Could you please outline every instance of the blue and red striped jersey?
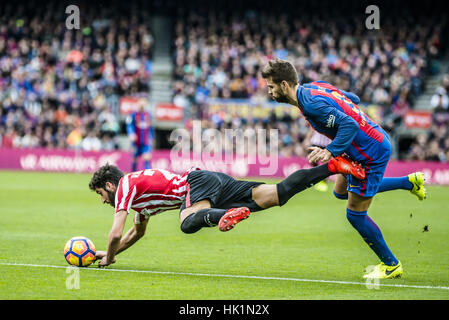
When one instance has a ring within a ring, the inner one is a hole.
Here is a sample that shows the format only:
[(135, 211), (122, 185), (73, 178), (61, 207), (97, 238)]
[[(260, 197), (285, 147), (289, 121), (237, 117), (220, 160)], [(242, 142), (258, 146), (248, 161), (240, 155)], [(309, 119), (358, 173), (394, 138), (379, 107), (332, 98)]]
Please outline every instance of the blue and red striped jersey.
[(152, 121), (150, 113), (146, 111), (142, 112), (134, 112), (129, 115), (127, 121), (126, 128), (128, 135), (133, 134), (137, 135), (137, 139), (135, 142), (135, 146), (144, 146), (151, 145), (154, 135), (154, 129), (152, 125)]
[(324, 81), (317, 81), (298, 86), (297, 97), (300, 109), (305, 118), (315, 130), (331, 139), (333, 141), (326, 147), (334, 157), (343, 153), (347, 154), (354, 160), (364, 164), (371, 163), (384, 162), (389, 154), (383, 151), (384, 147), (383, 142), (390, 141), (387, 133), (375, 122), (362, 111), (357, 105), (361, 100), (353, 93), (341, 90)]

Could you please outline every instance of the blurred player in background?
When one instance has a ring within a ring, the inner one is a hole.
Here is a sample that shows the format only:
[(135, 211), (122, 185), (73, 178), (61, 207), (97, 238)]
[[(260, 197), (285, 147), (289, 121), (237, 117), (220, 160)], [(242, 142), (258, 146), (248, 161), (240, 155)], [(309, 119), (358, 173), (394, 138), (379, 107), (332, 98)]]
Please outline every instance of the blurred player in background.
[[(310, 126), (309, 130), (306, 135), (304, 143), (307, 146), (313, 147), (326, 148), (332, 141), (327, 137), (321, 134), (316, 131), (311, 127)], [(314, 188), (319, 191), (322, 192), (326, 192), (328, 189), (328, 183), (325, 181), (327, 180), (323, 180), (315, 184)], [(311, 165), (315, 166), (319, 165), (316, 162)]]
[(144, 164), (144, 168), (147, 169), (151, 168), (151, 163), (154, 135), (154, 130), (150, 113), (146, 109), (147, 100), (143, 98), (138, 100), (138, 110), (129, 115), (126, 122), (126, 130), (132, 144), (133, 152), (132, 170), (136, 172), (139, 158), (142, 157)]
[[(217, 226), (222, 231), (231, 230), (235, 224), (248, 217), (251, 211), (260, 211), (271, 207), (284, 205), (290, 198), (328, 176), (338, 173), (353, 174), (362, 179), (365, 174), (361, 166), (341, 157), (330, 159), (328, 163), (309, 169), (298, 170), (290, 175), (278, 184), (266, 184), (259, 182), (237, 180), (223, 173), (203, 170), (192, 168), (182, 175), (178, 175), (165, 170), (150, 169), (131, 173), (124, 175), (116, 166), (106, 165), (98, 169), (93, 175), (88, 187), (101, 196), (101, 201), (115, 207), (114, 222), (108, 238), (107, 252), (97, 251), (96, 258), (101, 260), (97, 266), (106, 266), (115, 262), (115, 255), (128, 248), (143, 236), (150, 216), (172, 209), (180, 209), (180, 220), (181, 230), (186, 233), (194, 233), (204, 227), (212, 227)], [(126, 219), (131, 209), (135, 210), (134, 226), (122, 237)]]
[(371, 271), (364, 275), (365, 278), (374, 278), (379, 279), (400, 277), (404, 271), (401, 262), (396, 258), (387, 245), (379, 228), (367, 214), (368, 209), (375, 194), (381, 190), (404, 189), (409, 190), (422, 200), (427, 196), (423, 185), (424, 181), (422, 173), (416, 173), (403, 177), (382, 179), (391, 154), (391, 147), (388, 134), (376, 123), (360, 110), (357, 105), (361, 101), (354, 93), (343, 91), (323, 81), (316, 81), (311, 83), (300, 85), (295, 67), (288, 61), (277, 59), (268, 61), (262, 71), (262, 77), (266, 80), (269, 94), (276, 102), (287, 103), (299, 108), (304, 117), (315, 130), (329, 137), (333, 141), (325, 148), (311, 147), (311, 152), (308, 157), (310, 163), (327, 162), (332, 157), (336, 157), (344, 154), (365, 166), (366, 174), (366, 179), (357, 179), (350, 175), (338, 176), (334, 190), (334, 195), (340, 199), (347, 199), (346, 215), (348, 220), (378, 257), (382, 261)]

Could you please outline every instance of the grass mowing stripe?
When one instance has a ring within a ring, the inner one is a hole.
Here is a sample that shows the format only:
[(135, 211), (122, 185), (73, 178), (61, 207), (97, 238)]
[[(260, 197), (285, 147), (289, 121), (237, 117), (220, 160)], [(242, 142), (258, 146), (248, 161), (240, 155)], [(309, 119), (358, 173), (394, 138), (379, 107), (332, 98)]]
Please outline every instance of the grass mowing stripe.
[[(148, 273), (155, 274), (181, 275), (211, 277), (236, 278), (266, 280), (292, 281), (301, 282), (336, 284), (374, 286), (406, 288), (426, 289), (449, 290), (449, 287), (438, 286), (403, 285), (401, 284), (384, 284), (380, 283), (376, 284), (365, 282), (356, 282), (346, 281), (330, 280), (308, 279), (278, 277), (257, 276), (237, 275), (213, 274), (197, 273), (179, 272), (163, 271), (141, 270), (113, 269), (101, 268), (82, 268), (85, 270), (107, 271), (118, 272)], [(66, 268), (70, 266), (47, 265), (12, 263), (0, 263), (0, 265), (12, 266), (29, 267), (58, 268)]]

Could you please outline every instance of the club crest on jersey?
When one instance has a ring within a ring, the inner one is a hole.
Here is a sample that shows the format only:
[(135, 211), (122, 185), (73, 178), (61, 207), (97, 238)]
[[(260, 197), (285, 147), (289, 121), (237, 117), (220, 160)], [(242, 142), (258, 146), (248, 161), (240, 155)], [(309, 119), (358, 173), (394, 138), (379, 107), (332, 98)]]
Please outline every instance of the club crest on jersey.
[(335, 121), (335, 117), (334, 115), (330, 115), (327, 120), (326, 127), (329, 128), (334, 127)]

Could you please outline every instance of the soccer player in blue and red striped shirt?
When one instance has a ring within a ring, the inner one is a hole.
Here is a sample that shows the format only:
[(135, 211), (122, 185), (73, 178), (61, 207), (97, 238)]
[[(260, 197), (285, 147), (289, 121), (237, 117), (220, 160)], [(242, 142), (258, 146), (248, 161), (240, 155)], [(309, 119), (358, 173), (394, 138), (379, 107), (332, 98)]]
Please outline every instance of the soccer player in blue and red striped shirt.
[(151, 157), (153, 148), (154, 130), (150, 113), (145, 110), (146, 101), (143, 99), (139, 99), (138, 104), (138, 110), (130, 114), (127, 119), (126, 126), (127, 133), (132, 143), (133, 149), (132, 171), (136, 171), (139, 157), (141, 157), (144, 161), (144, 169), (150, 169), (151, 165)]
[(298, 107), (305, 118), (316, 131), (328, 137), (333, 141), (325, 148), (312, 147), (308, 158), (311, 163), (326, 162), (331, 158), (345, 154), (365, 167), (367, 178), (360, 180), (348, 175), (337, 179), (334, 191), (335, 196), (340, 199), (348, 199), (347, 210), (347, 218), (351, 224), (359, 233), (382, 262), (371, 271), (363, 276), (366, 278), (391, 278), (400, 277), (403, 272), (402, 264), (393, 254), (388, 247), (379, 228), (367, 214), (368, 209), (376, 192), (398, 189), (408, 189), (421, 200), (426, 197), (422, 173), (415, 173), (408, 176), (397, 178), (382, 178), (391, 154), (391, 147), (388, 134), (362, 111), (356, 105), (361, 101), (355, 94), (341, 90), (323, 81), (317, 81), (307, 84), (300, 85), (298, 81), (298, 75), (293, 65), (288, 61), (277, 59), (269, 61), (262, 71), (262, 76), (266, 80), (269, 94), (276, 102), (287, 103)]

